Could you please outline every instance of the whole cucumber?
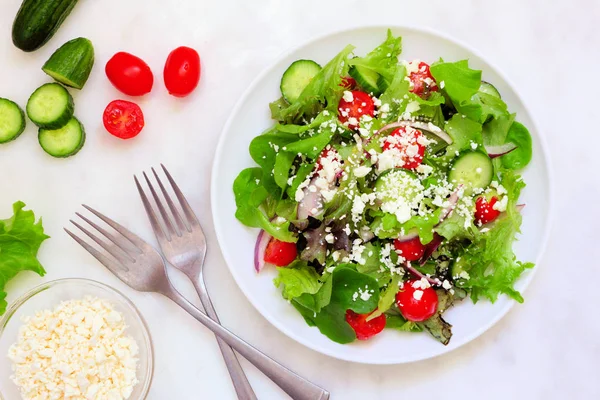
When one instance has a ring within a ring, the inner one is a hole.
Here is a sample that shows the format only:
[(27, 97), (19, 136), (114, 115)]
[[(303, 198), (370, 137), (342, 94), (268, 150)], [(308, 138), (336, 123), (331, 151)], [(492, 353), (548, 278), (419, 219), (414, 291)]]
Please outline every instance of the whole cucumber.
[(74, 7), (78, 0), (24, 0), (15, 18), (12, 29), (12, 40), (14, 45), (23, 51), (30, 52), (42, 47), (54, 34), (58, 29)]

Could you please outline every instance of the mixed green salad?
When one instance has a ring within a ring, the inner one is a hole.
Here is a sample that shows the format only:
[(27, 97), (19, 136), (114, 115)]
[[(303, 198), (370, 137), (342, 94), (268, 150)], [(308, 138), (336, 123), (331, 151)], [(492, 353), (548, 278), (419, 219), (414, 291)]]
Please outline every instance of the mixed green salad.
[(369, 339), (386, 328), (414, 332), (427, 331), (445, 345), (451, 340), (451, 327), (442, 314), (455, 303), (469, 296), (474, 303), (484, 298), (493, 302), (502, 294), (522, 303), (522, 295), (513, 287), (520, 275), (534, 264), (519, 261), (511, 250), (522, 221), (519, 194), (525, 185), (518, 172), (531, 161), (533, 144), (527, 128), (517, 122), (493, 84), (482, 81), (482, 72), (469, 67), (468, 60), (452, 62), (440, 59), (430, 65), (420, 60), (400, 61), (401, 39), (388, 31), (386, 41), (365, 56), (357, 56), (349, 45), (322, 67), (312, 60), (297, 60), (285, 72), (281, 81), (282, 97), (269, 105), (276, 124), (251, 142), (249, 152), (258, 166), (243, 170), (233, 183), (238, 219), (246, 226), (260, 228), (254, 261), (257, 272), (269, 264), (279, 272), (274, 284), (282, 289), (282, 296), (294, 306), (310, 326), (315, 326), (326, 336), (338, 343)]

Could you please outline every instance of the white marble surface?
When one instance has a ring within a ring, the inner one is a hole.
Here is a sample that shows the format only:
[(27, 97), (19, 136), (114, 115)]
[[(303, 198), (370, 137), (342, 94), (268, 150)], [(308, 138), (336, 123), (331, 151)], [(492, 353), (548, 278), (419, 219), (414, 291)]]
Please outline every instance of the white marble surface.
[[(154, 243), (153, 236), (132, 183), (132, 174), (163, 161), (172, 170), (203, 222), (209, 240), (208, 284), (223, 324), (273, 357), (332, 392), (332, 399), (383, 399), (416, 398), (440, 390), (447, 399), (552, 399), (557, 398), (600, 399), (600, 388), (595, 381), (600, 370), (600, 319), (595, 316), (600, 295), (591, 284), (598, 267), (591, 250), (597, 246), (599, 162), (593, 151), (600, 146), (600, 134), (585, 121), (598, 115), (598, 65), (600, 61), (600, 3), (594, 0), (559, 2), (513, 0), (501, 2), (459, 1), (399, 2), (258, 0), (251, 2), (233, 1), (82, 0), (51, 42), (36, 53), (25, 54), (12, 47), (9, 30), (20, 0), (4, 0), (0, 17), (0, 96), (11, 98), (24, 105), (29, 94), (48, 78), (38, 69), (57, 46), (76, 36), (88, 36), (96, 46), (97, 66), (84, 91), (76, 94), (76, 113), (88, 129), (88, 143), (76, 158), (56, 161), (42, 153), (31, 125), (20, 140), (0, 148), (0, 218), (8, 215), (12, 201), (23, 200), (42, 217), (51, 239), (44, 244), (39, 256), (49, 272), (43, 279), (24, 272), (8, 286), (10, 301), (42, 281), (75, 276), (92, 278), (114, 285), (132, 298), (148, 320), (154, 340), (157, 366), (149, 400), (228, 399), (235, 395), (211, 334), (171, 303), (157, 296), (136, 293), (122, 284), (69, 239), (61, 229), (83, 201), (97, 207)], [(442, 357), (409, 365), (378, 367), (346, 363), (316, 353), (283, 336), (248, 304), (231, 277), (218, 250), (209, 209), (209, 183), (212, 159), (219, 133), (232, 106), (254, 76), (288, 47), (334, 29), (375, 23), (428, 25), (469, 43), (512, 78), (546, 136), (555, 165), (556, 217), (550, 243), (522, 305), (516, 307), (490, 331), (466, 346)], [(144, 58), (156, 74), (155, 90), (141, 101), (148, 125), (138, 139), (124, 143), (108, 136), (101, 125), (101, 114), (107, 102), (123, 96), (111, 87), (103, 73), (104, 64), (115, 51), (128, 50)], [(162, 67), (169, 50), (183, 44), (197, 48), (203, 60), (203, 80), (195, 94), (184, 100), (169, 97), (162, 84)], [(275, 385), (243, 361), (253, 386), (260, 399), (287, 398)], [(191, 285), (177, 278), (180, 288), (192, 296)]]

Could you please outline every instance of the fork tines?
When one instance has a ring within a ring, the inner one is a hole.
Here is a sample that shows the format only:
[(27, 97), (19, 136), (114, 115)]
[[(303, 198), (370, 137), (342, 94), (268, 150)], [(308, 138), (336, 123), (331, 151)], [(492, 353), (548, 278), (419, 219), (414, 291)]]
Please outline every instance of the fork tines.
[[(148, 198), (137, 177), (134, 176), (135, 182), (140, 195), (154, 231), (158, 237), (170, 241), (173, 236), (181, 236), (183, 231), (191, 232), (193, 227), (200, 225), (195, 215), (181, 191), (164, 165), (160, 164), (163, 170), (177, 199), (183, 213), (180, 212), (162, 182), (154, 168), (151, 169), (155, 179), (162, 193), (163, 201), (159, 196), (147, 174), (143, 171), (143, 175), (158, 210), (159, 217), (152, 206)], [(170, 211), (167, 211), (167, 206)]]

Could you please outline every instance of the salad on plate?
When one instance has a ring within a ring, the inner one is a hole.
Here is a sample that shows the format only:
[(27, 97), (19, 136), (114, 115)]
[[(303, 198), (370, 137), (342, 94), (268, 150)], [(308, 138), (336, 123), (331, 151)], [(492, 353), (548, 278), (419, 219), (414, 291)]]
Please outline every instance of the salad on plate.
[(306, 322), (338, 344), (373, 338), (385, 328), (409, 332), (426, 331), (446, 346), (452, 337), (452, 325), (444, 319), (444, 312), (463, 299), (495, 301), (502, 294), (522, 303), (522, 295), (513, 287), (520, 275), (534, 264), (517, 260), (512, 248), (520, 229), (524, 204), (519, 204), (519, 195), (525, 185), (519, 173), (532, 158), (532, 139), (526, 127), (517, 122), (493, 84), (482, 80), (482, 71), (470, 68), (467, 60), (401, 60), (401, 39), (388, 31), (386, 41), (364, 56), (355, 55), (350, 44), (323, 67), (311, 59), (293, 62), (281, 77), (281, 98), (270, 104), (274, 125), (252, 140), (248, 151), (258, 166), (242, 170), (233, 184), (239, 222), (259, 229), (253, 262), (258, 273), (264, 268), (277, 268), (276, 286), (282, 289), (282, 296), (302, 315)]

